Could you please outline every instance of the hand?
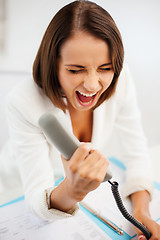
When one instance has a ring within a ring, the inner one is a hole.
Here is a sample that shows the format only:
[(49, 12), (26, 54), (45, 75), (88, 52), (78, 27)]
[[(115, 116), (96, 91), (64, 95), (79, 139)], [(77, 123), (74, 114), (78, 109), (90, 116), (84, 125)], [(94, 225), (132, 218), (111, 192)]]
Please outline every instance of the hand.
[(109, 163), (103, 155), (98, 151), (93, 149), (91, 143), (84, 143), (76, 150), (70, 160), (68, 161), (62, 156), (63, 163), (66, 174), (65, 179), (55, 188), (53, 190), (50, 196), (50, 204), (51, 208), (55, 208), (65, 212), (67, 212), (73, 208), (77, 202), (81, 201), (87, 194), (89, 192), (97, 188), (103, 180), (107, 171)]
[(67, 189), (70, 196), (78, 201), (80, 201), (85, 197), (87, 193), (97, 188), (103, 180), (107, 171), (107, 170), (109, 163), (105, 157), (97, 150), (93, 150), (91, 144), (89, 143), (83, 143), (75, 152), (69, 161), (67, 161), (62, 157), (64, 168), (66, 173)]
[[(156, 222), (152, 220), (150, 216), (150, 215), (148, 210), (147, 212), (142, 210), (143, 211), (139, 210), (141, 211), (134, 211), (134, 217), (146, 227), (150, 232), (152, 236), (151, 236), (150, 240), (160, 240), (160, 225), (156, 223)], [(144, 235), (139, 229), (135, 228), (137, 233), (138, 239), (139, 240), (144, 240), (147, 238)]]

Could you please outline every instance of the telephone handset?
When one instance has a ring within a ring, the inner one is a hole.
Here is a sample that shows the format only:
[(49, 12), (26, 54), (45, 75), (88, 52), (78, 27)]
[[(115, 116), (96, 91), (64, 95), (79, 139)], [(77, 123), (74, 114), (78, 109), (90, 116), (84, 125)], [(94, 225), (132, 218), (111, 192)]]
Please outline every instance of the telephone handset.
[[(45, 134), (47, 138), (51, 141), (51, 143), (55, 145), (55, 146), (66, 159), (69, 160), (75, 151), (80, 145), (80, 143), (76, 137), (68, 132), (66, 130), (60, 123), (55, 115), (48, 113), (47, 113), (43, 115), (42, 116), (39, 120), (39, 124), (41, 128)], [(111, 179), (112, 177), (112, 175), (110, 171), (108, 170), (105, 177), (103, 181), (107, 181)]]
[[(56, 116), (50, 113), (46, 113), (40, 117), (39, 121), (39, 125), (46, 136), (55, 146), (61, 153), (65, 158), (69, 160), (75, 151), (80, 145), (80, 143), (77, 139), (77, 138), (67, 132), (67, 131), (60, 123), (56, 117)], [(110, 179), (112, 178), (112, 174), (107, 170), (107, 172), (103, 181), (108, 181), (111, 185), (111, 189), (117, 205), (120, 211), (125, 218), (135, 226), (141, 230), (148, 240), (151, 236), (151, 234), (145, 226), (143, 225), (132, 216), (128, 213), (124, 206), (119, 193), (118, 188), (118, 183), (116, 182), (111, 182)]]

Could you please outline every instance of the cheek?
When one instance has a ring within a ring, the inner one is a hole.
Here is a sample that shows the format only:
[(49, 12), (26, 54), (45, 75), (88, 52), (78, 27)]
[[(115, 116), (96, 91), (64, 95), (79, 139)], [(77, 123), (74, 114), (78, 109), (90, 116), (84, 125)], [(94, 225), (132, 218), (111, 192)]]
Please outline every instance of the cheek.
[(69, 89), (71, 90), (75, 88), (81, 83), (82, 79), (82, 77), (79, 77), (81, 76), (74, 74), (76, 75), (72, 75), (69, 73), (62, 73), (64, 74), (59, 74), (59, 81), (62, 88)]
[(76, 79), (76, 76), (71, 76), (70, 74), (62, 73), (64, 74), (59, 74), (59, 81), (61, 86), (63, 90), (66, 95), (71, 95), (73, 91), (77, 86), (79, 81), (80, 80)]

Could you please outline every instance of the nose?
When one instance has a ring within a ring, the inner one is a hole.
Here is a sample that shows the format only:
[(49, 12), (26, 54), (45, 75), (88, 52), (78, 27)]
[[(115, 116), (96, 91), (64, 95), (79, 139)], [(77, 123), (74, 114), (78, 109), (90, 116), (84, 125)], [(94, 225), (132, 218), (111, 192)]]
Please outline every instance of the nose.
[(84, 87), (87, 91), (94, 92), (98, 91), (100, 86), (100, 80), (99, 76), (97, 72), (91, 71), (93, 72), (89, 72), (85, 77), (84, 82)]

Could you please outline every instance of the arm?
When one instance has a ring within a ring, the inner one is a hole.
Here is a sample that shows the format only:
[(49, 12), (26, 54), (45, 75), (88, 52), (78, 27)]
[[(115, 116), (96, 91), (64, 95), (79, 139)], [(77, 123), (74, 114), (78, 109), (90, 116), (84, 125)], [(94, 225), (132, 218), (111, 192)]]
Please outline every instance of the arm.
[[(47, 200), (46, 196), (49, 191), (54, 189), (54, 171), (53, 167), (51, 163), (51, 147), (42, 133), (38, 125), (38, 120), (41, 114), (42, 114), (49, 109), (48, 102), (38, 94), (34, 87), (29, 84), (22, 86), (17, 90), (11, 94), (8, 98), (6, 110), (6, 114), (8, 122), (10, 138), (10, 143), (12, 147), (13, 153), (13, 160), (21, 176), (22, 183), (25, 194), (25, 200), (31, 212), (40, 217), (47, 220), (52, 220), (56, 217), (61, 216), (67, 215), (55, 209), (48, 209)], [(31, 107), (34, 101), (34, 108)]]
[(49, 157), (49, 148), (46, 140), (38, 128), (28, 121), (23, 115), (18, 106), (17, 109), (16, 103), (8, 101), (7, 114), (8, 124), (9, 128), (10, 140), (14, 154), (14, 158), (16, 166), (20, 173), (23, 187), (25, 195), (25, 199), (28, 206), (31, 211), (35, 214), (45, 219), (49, 219), (53, 217), (54, 214), (48, 214), (48, 210), (47, 203), (45, 200), (45, 190), (48, 188), (53, 187), (54, 182), (53, 173), (53, 169), (50, 162)]
[(131, 196), (131, 199), (133, 204), (134, 212), (143, 211), (141, 212), (146, 212), (146, 214), (149, 213), (149, 208), (150, 198), (150, 194), (146, 191), (140, 191), (135, 193), (134, 192)]

